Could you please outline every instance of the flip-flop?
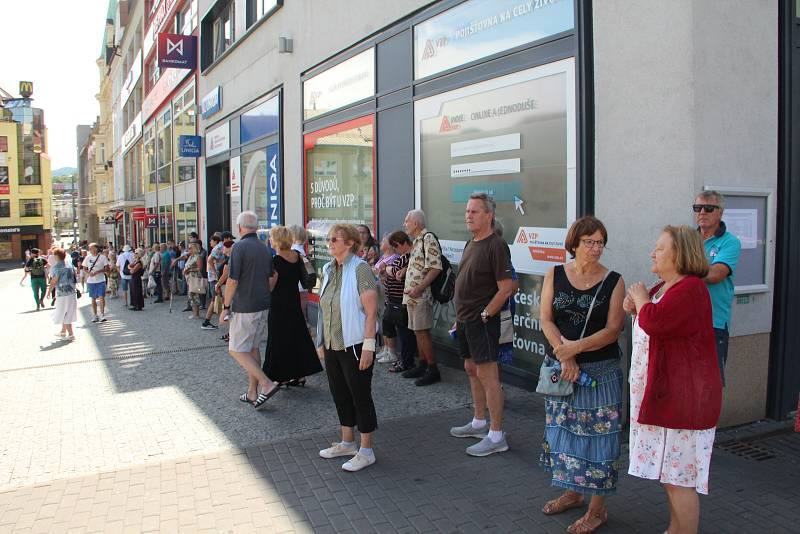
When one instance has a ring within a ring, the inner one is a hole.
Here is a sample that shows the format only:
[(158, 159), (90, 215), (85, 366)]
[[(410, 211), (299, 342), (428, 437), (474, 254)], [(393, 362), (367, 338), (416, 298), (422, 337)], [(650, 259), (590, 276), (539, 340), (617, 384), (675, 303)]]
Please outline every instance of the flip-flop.
[(276, 385), (272, 390), (267, 393), (259, 393), (258, 397), (253, 403), (254, 409), (259, 410), (266, 405), (266, 401), (276, 394), (281, 388)]

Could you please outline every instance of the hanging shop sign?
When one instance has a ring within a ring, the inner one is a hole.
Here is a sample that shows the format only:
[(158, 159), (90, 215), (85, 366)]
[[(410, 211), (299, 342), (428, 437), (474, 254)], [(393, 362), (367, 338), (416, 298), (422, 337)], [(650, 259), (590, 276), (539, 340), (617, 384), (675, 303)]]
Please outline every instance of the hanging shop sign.
[(141, 49), (136, 55), (120, 91), (119, 108), (123, 109), (141, 76), (142, 70), (142, 54)]
[(9, 195), (10, 193), (9, 174), (9, 170), (7, 166), (0, 166), (0, 194), (5, 195)]
[(374, 95), (375, 91), (375, 57), (374, 48), (370, 48), (342, 62), (303, 82), (304, 120), (332, 111)]
[(145, 219), (145, 224), (147, 228), (157, 228), (158, 226), (158, 214), (152, 213), (147, 213)]
[(230, 149), (230, 129), (228, 121), (212, 129), (207, 129), (205, 137), (206, 145), (205, 149), (206, 159), (227, 151)]
[(188, 69), (192, 70), (196, 68), (197, 56), (197, 37), (192, 35), (187, 35), (163, 33), (158, 33), (158, 42), (157, 59), (159, 68), (167, 69), (169, 68)]
[(238, 233), (237, 219), (241, 211), (242, 194), (240, 176), (240, 156), (236, 156), (230, 159), (229, 166), (230, 200), (230, 204), (231, 226), (232, 232), (236, 238), (240, 237)]
[(220, 111), (222, 104), (222, 91), (221, 86), (217, 86), (203, 97), (200, 104), (201, 117), (205, 119)]
[(147, 216), (146, 207), (136, 207), (131, 210), (131, 215), (133, 220), (138, 221), (145, 221)]
[(266, 147), (268, 172), (267, 173), (267, 198), (268, 228), (282, 224), (281, 185), (281, 173), (279, 144), (275, 143)]
[(201, 156), (202, 146), (202, 140), (201, 136), (193, 135), (179, 135), (179, 157), (183, 157), (196, 158)]
[(572, 29), (574, 25), (574, 9), (573, 0), (469, 0), (423, 22), (414, 28), (414, 61), (415, 79), (424, 78), (455, 67)]
[(122, 136), (122, 151), (123, 153), (129, 149), (141, 135), (141, 111), (135, 117), (128, 128)]

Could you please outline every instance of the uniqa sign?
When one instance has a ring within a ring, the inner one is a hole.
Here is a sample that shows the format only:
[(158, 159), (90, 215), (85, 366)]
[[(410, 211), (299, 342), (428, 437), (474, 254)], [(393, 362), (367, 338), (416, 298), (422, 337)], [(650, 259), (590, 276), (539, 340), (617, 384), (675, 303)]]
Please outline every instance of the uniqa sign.
[(266, 147), (268, 169), (267, 192), (268, 224), (269, 228), (282, 224), (281, 188), (280, 169), (280, 157), (279, 144), (275, 143)]

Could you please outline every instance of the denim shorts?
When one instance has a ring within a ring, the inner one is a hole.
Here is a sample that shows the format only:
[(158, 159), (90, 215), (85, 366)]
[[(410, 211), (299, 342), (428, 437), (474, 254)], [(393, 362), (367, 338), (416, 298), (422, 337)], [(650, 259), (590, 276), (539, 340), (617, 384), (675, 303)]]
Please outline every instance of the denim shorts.
[(131, 280), (120, 277), (119, 284), (120, 289), (123, 291), (128, 291), (130, 285), (130, 281)]
[(103, 282), (93, 283), (87, 283), (88, 291), (90, 298), (94, 299), (99, 298), (104, 298), (106, 291), (106, 283), (104, 280)]

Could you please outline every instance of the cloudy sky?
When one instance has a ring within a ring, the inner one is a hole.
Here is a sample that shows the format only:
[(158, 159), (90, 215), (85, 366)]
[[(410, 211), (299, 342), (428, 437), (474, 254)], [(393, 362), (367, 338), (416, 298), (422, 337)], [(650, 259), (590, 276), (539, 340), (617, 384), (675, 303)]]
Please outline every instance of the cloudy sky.
[(99, 111), (98, 103), (95, 97), (99, 89), (99, 72), (95, 62), (100, 54), (108, 0), (0, 0), (0, 52), (0, 86), (17, 97), (19, 80), (32, 81), (34, 85), (34, 106), (44, 110), (49, 142), (48, 150), (53, 168), (76, 167), (76, 124), (93, 124)]

